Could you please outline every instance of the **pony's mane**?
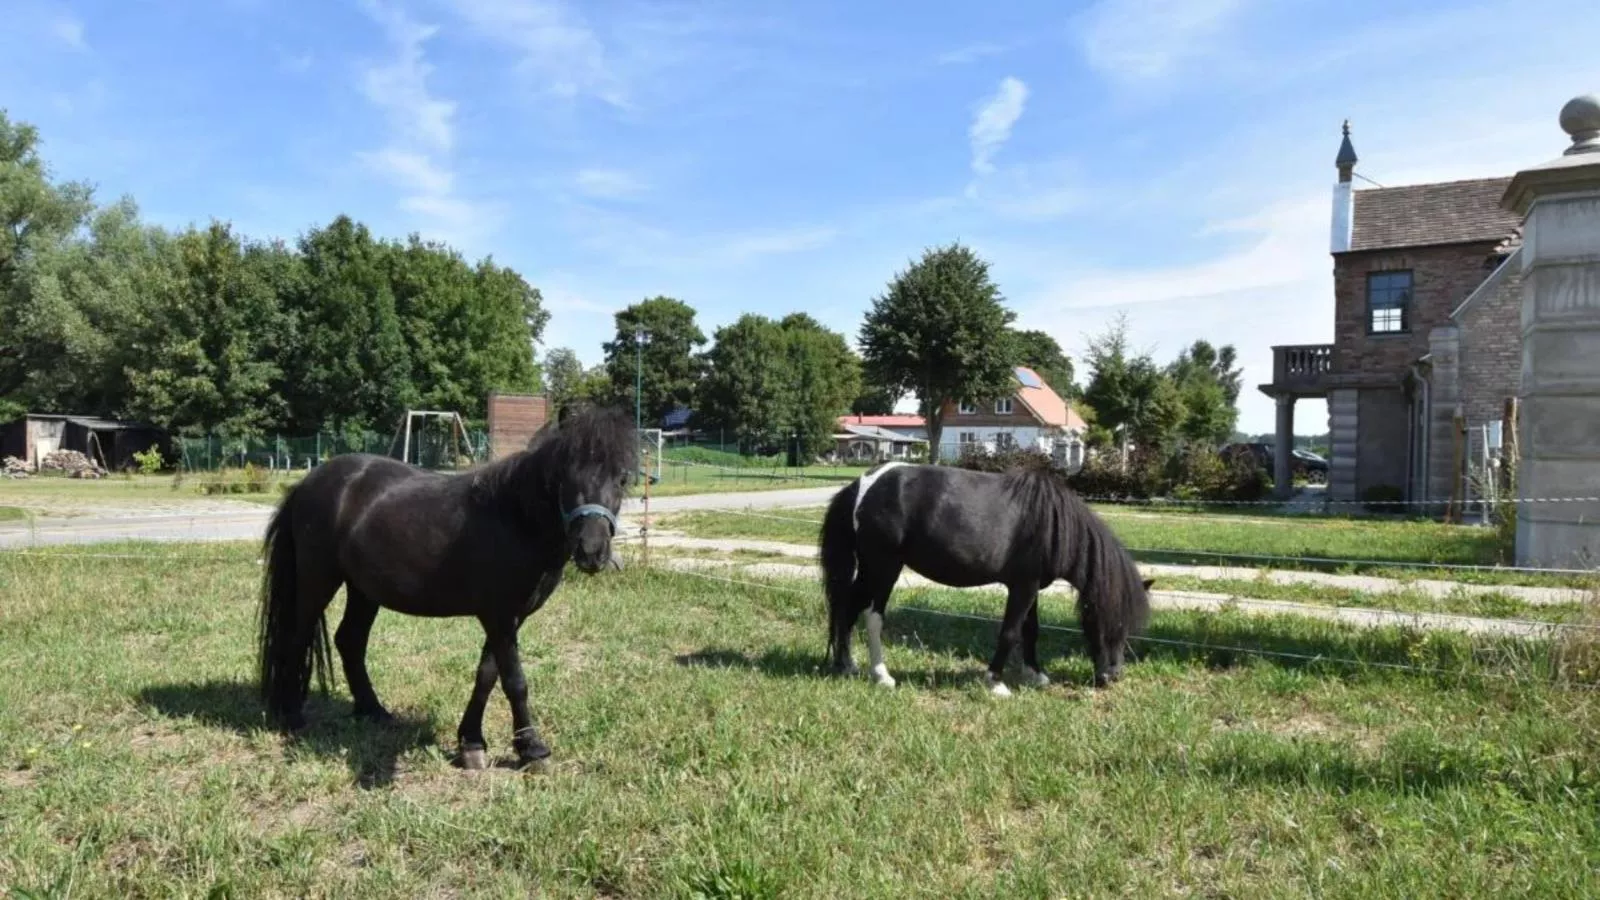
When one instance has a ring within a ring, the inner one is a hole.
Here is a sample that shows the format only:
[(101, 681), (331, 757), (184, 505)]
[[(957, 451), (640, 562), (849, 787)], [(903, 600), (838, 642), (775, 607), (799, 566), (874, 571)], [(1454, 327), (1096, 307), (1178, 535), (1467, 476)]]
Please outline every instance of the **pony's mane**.
[[(1073, 490), (1048, 471), (1029, 468), (1008, 471), (1002, 475), (1006, 488), (1024, 516), (1038, 523), (1045, 565), (1079, 589), (1080, 597), (1092, 589), (1111, 597), (1132, 598), (1144, 596), (1142, 580), (1132, 556), (1110, 528)], [(1143, 605), (1125, 608), (1126, 625), (1135, 629), (1143, 626)]]
[(560, 421), (550, 420), (530, 439), (527, 448), (485, 465), (472, 474), (472, 493), (481, 501), (493, 504), (507, 500), (525, 507), (533, 498), (584, 468), (598, 468), (606, 472), (622, 472), (632, 478), (637, 476), (639, 448), (632, 418), (620, 409), (612, 407), (588, 407)]

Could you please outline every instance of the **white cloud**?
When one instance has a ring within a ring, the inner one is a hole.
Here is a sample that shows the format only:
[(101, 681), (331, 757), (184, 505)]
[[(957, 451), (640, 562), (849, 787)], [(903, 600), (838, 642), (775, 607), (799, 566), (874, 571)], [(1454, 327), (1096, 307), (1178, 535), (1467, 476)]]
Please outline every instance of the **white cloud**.
[(366, 97), (388, 117), (392, 131), (389, 143), (377, 150), (358, 152), (357, 161), (401, 190), (397, 206), (417, 219), (424, 234), (453, 243), (471, 243), (495, 228), (504, 216), (500, 207), (472, 202), (457, 194), (457, 178), (449, 159), (456, 142), (454, 102), (434, 95), (426, 84), (433, 69), (424, 56), (424, 44), (438, 31), (436, 26), (419, 24), (401, 11), (374, 0), (363, 0), (363, 8), (383, 29), (395, 53), (389, 61), (366, 68), (359, 81)]
[(636, 195), (646, 190), (646, 185), (634, 175), (621, 170), (600, 168), (586, 168), (579, 171), (574, 178), (575, 184), (582, 193), (592, 197), (604, 199), (617, 199)]
[(972, 169), (981, 175), (993, 171), (993, 157), (1010, 137), (1012, 129), (1023, 113), (1028, 93), (1027, 86), (1017, 78), (1009, 76), (1002, 80), (995, 94), (983, 102), (976, 111), (969, 130), (972, 152)]
[(1137, 81), (1160, 79), (1173, 74), (1181, 63), (1210, 51), (1209, 43), (1244, 5), (1244, 0), (1104, 0), (1088, 12), (1081, 35), (1083, 49), (1091, 66), (1116, 80)]
[(592, 96), (616, 107), (626, 107), (628, 103), (622, 80), (607, 62), (604, 45), (578, 12), (557, 0), (449, 0), (451, 6), (481, 35), (509, 47), (519, 55), (519, 69), (535, 77), (548, 92), (564, 98)]
[(371, 17), (382, 26), (395, 50), (395, 56), (387, 63), (370, 67), (364, 72), (361, 81), (363, 91), (370, 101), (385, 111), (394, 125), (408, 139), (422, 144), (434, 151), (449, 152), (454, 144), (454, 102), (432, 96), (425, 82), (433, 69), (424, 56), (424, 45), (437, 31), (437, 26), (418, 24), (400, 11), (371, 0), (364, 0), (363, 6)]
[(958, 65), (967, 64), (991, 56), (1001, 54), (1009, 48), (1005, 45), (991, 42), (976, 42), (942, 54), (936, 59), (939, 65)]
[(790, 229), (756, 232), (724, 239), (712, 253), (730, 263), (741, 263), (768, 256), (793, 254), (819, 248), (832, 242), (838, 235), (837, 230), (829, 227), (802, 227)]
[(51, 23), (50, 29), (55, 38), (74, 50), (88, 50), (84, 32), (84, 24), (79, 20), (69, 16), (64, 16), (56, 19)]

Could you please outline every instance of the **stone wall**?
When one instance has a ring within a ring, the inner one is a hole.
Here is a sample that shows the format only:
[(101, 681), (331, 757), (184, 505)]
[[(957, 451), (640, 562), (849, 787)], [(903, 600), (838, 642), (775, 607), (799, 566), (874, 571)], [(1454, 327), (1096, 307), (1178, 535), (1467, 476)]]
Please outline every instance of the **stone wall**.
[(1365, 491), (1376, 485), (1391, 485), (1403, 491), (1407, 483), (1408, 443), (1410, 430), (1408, 402), (1403, 390), (1391, 389), (1360, 389), (1357, 435), (1355, 499), (1361, 499)]
[(487, 421), (492, 459), (498, 459), (525, 448), (532, 437), (547, 421), (548, 410), (546, 397), (538, 395), (507, 394), (491, 393), (488, 400)]

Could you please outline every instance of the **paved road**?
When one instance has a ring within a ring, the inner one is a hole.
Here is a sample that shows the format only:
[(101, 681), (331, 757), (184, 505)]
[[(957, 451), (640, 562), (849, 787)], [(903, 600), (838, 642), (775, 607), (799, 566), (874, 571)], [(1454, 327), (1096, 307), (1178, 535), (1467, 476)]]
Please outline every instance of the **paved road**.
[[(139, 540), (178, 541), (215, 541), (258, 540), (273, 509), (264, 505), (257, 507), (240, 504), (237, 510), (172, 511), (142, 515), (96, 516), (36, 520), (30, 525), (0, 525), (0, 548)], [(837, 484), (790, 490), (687, 495), (653, 499), (650, 505), (652, 513), (712, 509), (768, 509), (822, 505), (840, 488)], [(642, 512), (642, 502), (632, 498), (623, 506), (623, 516), (628, 519)]]

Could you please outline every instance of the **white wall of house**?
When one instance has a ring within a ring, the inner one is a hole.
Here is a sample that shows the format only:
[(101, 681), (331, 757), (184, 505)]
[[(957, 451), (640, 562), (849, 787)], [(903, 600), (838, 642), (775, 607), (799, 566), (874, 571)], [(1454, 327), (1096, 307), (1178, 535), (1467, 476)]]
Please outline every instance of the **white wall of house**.
[(975, 444), (989, 452), (996, 452), (1006, 441), (1022, 449), (1036, 449), (1046, 453), (1054, 453), (1058, 442), (1063, 441), (1067, 444), (1062, 462), (1071, 469), (1077, 469), (1084, 462), (1084, 450), (1081, 435), (1071, 432), (1034, 426), (964, 426), (953, 424), (946, 426), (939, 450), (941, 459), (956, 460), (966, 444)]

